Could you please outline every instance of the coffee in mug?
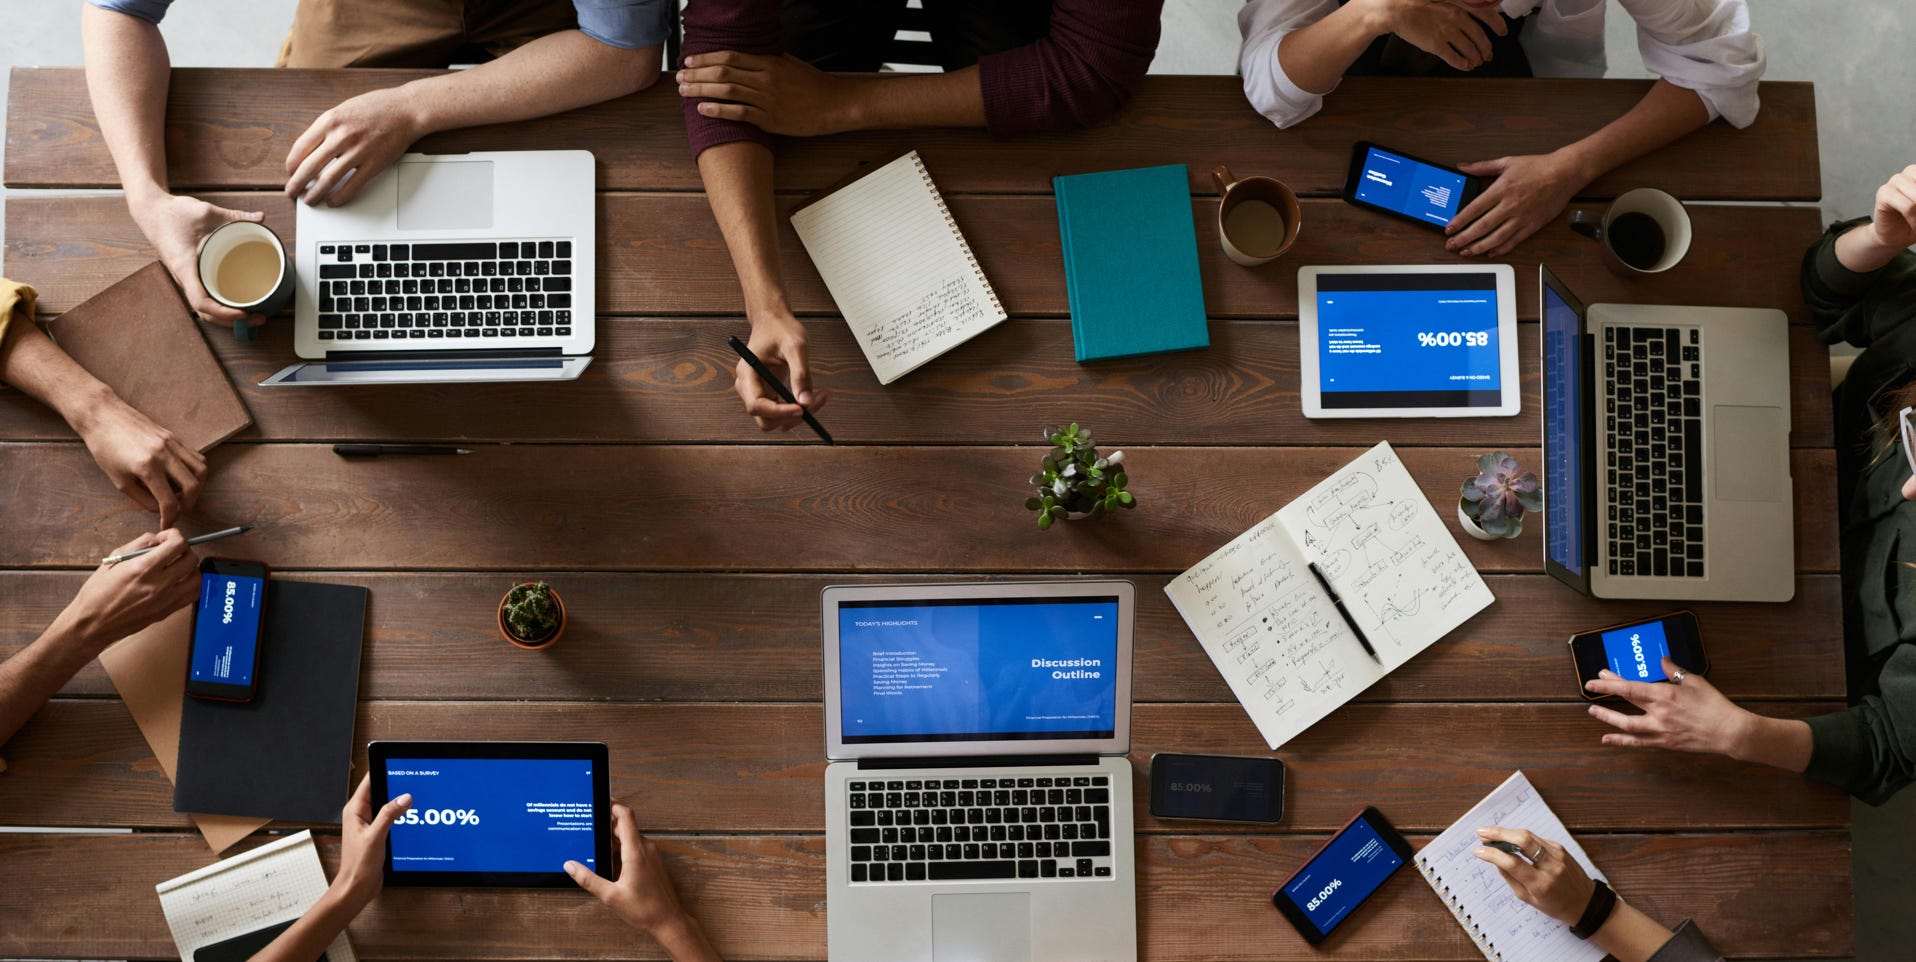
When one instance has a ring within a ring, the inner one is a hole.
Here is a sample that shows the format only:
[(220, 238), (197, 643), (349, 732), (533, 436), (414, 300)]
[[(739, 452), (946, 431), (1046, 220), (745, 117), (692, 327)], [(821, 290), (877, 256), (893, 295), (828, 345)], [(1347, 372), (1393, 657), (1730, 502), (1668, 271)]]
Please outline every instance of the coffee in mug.
[[(221, 304), (253, 314), (273, 314), (292, 306), (295, 271), (278, 237), (264, 225), (246, 221), (234, 221), (225, 224), (208, 234), (200, 249), (197, 266), (200, 280), (209, 295)], [(250, 341), (250, 329), (244, 329), (244, 320), (235, 323), (235, 336)]]
[(1571, 228), (1602, 244), (1605, 261), (1612, 269), (1627, 275), (1659, 273), (1674, 267), (1687, 253), (1692, 240), (1692, 226), (1686, 210), (1678, 199), (1663, 191), (1652, 188), (1637, 188), (1619, 195), (1599, 219), (1586, 211), (1572, 212)]
[(1213, 172), (1214, 181), (1221, 195), (1218, 218), (1220, 242), (1227, 256), (1242, 266), (1255, 267), (1275, 259), (1291, 247), (1298, 234), (1301, 213), (1296, 197), (1286, 185), (1269, 177), (1234, 178), (1225, 166), (1217, 166)]

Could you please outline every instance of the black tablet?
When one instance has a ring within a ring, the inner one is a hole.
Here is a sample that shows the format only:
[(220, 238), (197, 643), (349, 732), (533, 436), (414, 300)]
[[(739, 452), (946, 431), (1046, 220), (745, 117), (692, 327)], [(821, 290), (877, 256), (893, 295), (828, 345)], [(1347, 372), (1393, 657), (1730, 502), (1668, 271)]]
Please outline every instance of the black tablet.
[(575, 887), (561, 866), (573, 859), (610, 878), (611, 825), (607, 749), (603, 743), (516, 742), (375, 742), (368, 747), (373, 797), (377, 803), (411, 792), (413, 805), (390, 830), (384, 876), (387, 886)]

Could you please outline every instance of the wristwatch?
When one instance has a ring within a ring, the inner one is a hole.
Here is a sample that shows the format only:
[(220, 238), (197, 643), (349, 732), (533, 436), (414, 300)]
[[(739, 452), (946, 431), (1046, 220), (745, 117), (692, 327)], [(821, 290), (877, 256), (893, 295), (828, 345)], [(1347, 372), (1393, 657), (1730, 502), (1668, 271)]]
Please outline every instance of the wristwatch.
[(1594, 880), (1594, 888), (1590, 901), (1578, 921), (1571, 928), (1571, 933), (1581, 939), (1589, 939), (1600, 929), (1614, 911), (1618, 900), (1613, 890), (1602, 879)]

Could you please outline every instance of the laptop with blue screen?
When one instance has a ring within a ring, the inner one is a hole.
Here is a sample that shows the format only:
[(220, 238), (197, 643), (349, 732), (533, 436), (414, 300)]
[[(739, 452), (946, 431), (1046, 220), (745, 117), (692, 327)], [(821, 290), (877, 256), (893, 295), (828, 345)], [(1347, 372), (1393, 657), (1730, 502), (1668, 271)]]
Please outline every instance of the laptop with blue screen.
[(1127, 581), (828, 587), (822, 593), (829, 767), (825, 777), (829, 956), (837, 962), (966, 959), (1104, 962), (1137, 958), (1131, 768), (1128, 758), (1135, 588)]

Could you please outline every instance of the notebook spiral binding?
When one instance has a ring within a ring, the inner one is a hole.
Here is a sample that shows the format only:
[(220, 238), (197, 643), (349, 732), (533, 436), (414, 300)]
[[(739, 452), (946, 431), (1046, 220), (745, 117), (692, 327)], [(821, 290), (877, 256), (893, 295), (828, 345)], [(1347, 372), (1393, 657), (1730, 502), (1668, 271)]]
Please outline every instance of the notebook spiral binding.
[(1432, 888), (1448, 906), (1453, 916), (1489, 962), (1503, 962), (1503, 958), (1489, 938), (1464, 910), (1441, 877), (1435, 874), (1426, 860), (1420, 856), (1414, 859), (1417, 868)]
[(1002, 315), (1006, 313), (994, 289), (977, 261), (975, 254), (957, 225), (942, 194), (931, 177), (921, 157), (916, 151), (912, 151), (910, 156), (917, 171), (928, 187), (947, 226), (958, 241), (969, 264), (998, 314)]

